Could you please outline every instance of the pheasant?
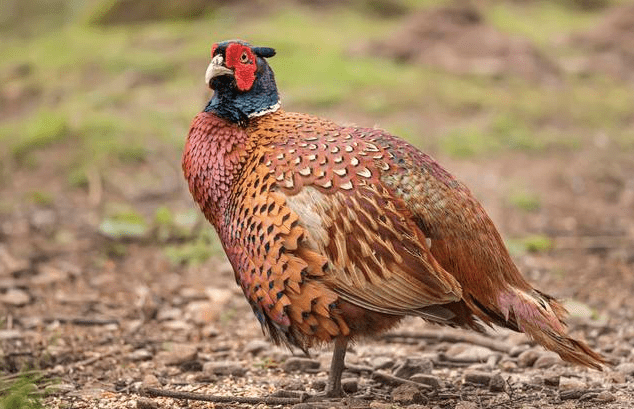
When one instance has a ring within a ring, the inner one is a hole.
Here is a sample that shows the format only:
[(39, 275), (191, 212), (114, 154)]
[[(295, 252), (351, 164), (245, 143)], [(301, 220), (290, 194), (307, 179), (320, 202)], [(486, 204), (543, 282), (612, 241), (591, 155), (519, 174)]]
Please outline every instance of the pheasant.
[(522, 332), (568, 361), (601, 370), (604, 359), (584, 343), (567, 335), (564, 320), (566, 310), (554, 298), (533, 288), (520, 274), (490, 218), (465, 185), (458, 181), (432, 158), (401, 139), (380, 129), (341, 125), (310, 115), (282, 111), (273, 72), (266, 59), (275, 56), (274, 48), (252, 46), (238, 39), (214, 44), (204, 81), (215, 93), (203, 111), (192, 122), (181, 162), (190, 192), (209, 222), (215, 227), (239, 284), (263, 329), (275, 343), (297, 346), (306, 352), (316, 344), (335, 343), (326, 391), (328, 396), (342, 396), (341, 378), (347, 344), (357, 338), (379, 334), (395, 326), (406, 316), (418, 316), (430, 322), (482, 331), (484, 325), (497, 325)]

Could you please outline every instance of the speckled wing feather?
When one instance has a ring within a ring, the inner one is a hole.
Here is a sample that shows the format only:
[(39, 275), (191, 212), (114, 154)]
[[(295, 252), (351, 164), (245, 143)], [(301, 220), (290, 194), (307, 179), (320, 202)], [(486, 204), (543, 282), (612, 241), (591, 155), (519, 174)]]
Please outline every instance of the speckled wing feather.
[(285, 195), (275, 191), (275, 181), (263, 157), (267, 149), (253, 152), (232, 192), (227, 217), (230, 237), (226, 251), (236, 271), (238, 281), (258, 318), (274, 337), (281, 336), (293, 344), (306, 348), (313, 342), (305, 336), (310, 336), (322, 341), (328, 341), (335, 336), (347, 334), (348, 329), (344, 321), (333, 311), (336, 294), (317, 280), (323, 276), (327, 263), (325, 256), (301, 247), (307, 233), (298, 216), (287, 204)]
[(424, 308), (432, 305), (449, 303), (460, 299), (461, 289), (457, 281), (434, 260), (425, 244), (425, 237), (415, 223), (404, 201), (385, 188), (380, 175), (389, 169), (387, 154), (366, 139), (376, 130), (352, 128), (342, 128), (330, 122), (305, 115), (285, 113), (266, 118), (274, 123), (258, 122), (258, 129), (273, 129), (284, 134), (284, 138), (274, 138), (265, 160), (276, 183), (272, 188), (285, 196), (286, 205), (298, 216), (299, 223), (305, 230), (302, 245), (315, 253), (325, 255), (328, 261), (326, 272), (320, 280), (345, 300), (369, 310), (396, 315), (424, 313)]
[(389, 189), (404, 200), (417, 225), (430, 240), (430, 250), (434, 259), (460, 282), (463, 291), (461, 300), (451, 311), (469, 311), (453, 321), (475, 328), (471, 313), (487, 324), (493, 323), (523, 332), (547, 348), (558, 352), (563, 359), (600, 369), (603, 359), (585, 344), (567, 335), (564, 320), (566, 311), (555, 299), (534, 289), (522, 276), (510, 256), (499, 233), (483, 208), (464, 185), (456, 180), (431, 158), (400, 139), (386, 133), (381, 133), (372, 138), (372, 142), (391, 153), (393, 164), (397, 165), (394, 172), (383, 174), (382, 180)]

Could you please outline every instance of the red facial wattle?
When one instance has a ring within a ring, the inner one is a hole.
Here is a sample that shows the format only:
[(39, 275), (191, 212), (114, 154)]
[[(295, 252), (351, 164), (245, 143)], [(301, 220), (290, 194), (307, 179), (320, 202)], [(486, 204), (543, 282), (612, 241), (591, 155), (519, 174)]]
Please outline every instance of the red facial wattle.
[[(257, 69), (255, 56), (249, 47), (238, 43), (232, 43), (227, 48), (225, 53), (226, 59), (226, 67), (234, 69), (234, 75), (238, 89), (242, 91), (248, 91), (252, 86), (255, 80), (255, 73)], [(242, 57), (246, 54), (246, 59)]]

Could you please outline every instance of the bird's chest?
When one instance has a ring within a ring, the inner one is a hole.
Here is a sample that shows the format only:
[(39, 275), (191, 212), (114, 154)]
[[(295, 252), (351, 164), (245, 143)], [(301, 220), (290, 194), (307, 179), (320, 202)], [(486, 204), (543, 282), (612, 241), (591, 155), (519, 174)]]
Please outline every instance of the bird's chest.
[(246, 137), (243, 131), (236, 127), (228, 127), (223, 123), (219, 123), (213, 118), (202, 116), (201, 118), (197, 117), (192, 125), (183, 155), (182, 163), (184, 172), (191, 194), (207, 218), (219, 231), (224, 224), (224, 216), (230, 203), (231, 193), (248, 154), (244, 141)]

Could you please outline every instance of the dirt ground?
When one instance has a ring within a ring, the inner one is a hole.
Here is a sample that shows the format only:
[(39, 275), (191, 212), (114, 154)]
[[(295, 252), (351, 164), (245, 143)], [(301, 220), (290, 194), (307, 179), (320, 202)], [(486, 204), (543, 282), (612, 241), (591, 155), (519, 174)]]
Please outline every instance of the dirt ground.
[[(597, 134), (591, 145), (575, 150), (553, 150), (541, 153), (512, 152), (478, 161), (439, 157), (441, 163), (474, 190), (506, 238), (538, 233), (553, 239), (549, 250), (518, 252), (514, 257), (523, 272), (536, 287), (566, 301), (571, 313), (569, 330), (604, 355), (609, 364), (602, 372), (568, 365), (519, 334), (497, 329), (483, 335), (432, 326), (413, 318), (387, 335), (360, 342), (349, 350), (343, 384), (349, 396), (339, 402), (299, 402), (324, 389), (331, 353), (328, 349), (313, 351), (310, 357), (269, 344), (236, 283), (229, 263), (220, 254), (200, 264), (178, 265), (165, 253), (165, 246), (191, 241), (191, 232), (210, 228), (200, 219), (185, 223), (187, 233), (177, 233), (156, 223), (143, 233), (114, 239), (101, 224), (105, 204), (124, 200), (151, 218), (162, 205), (186, 213), (195, 208), (182, 177), (179, 154), (132, 163), (106, 174), (94, 171), (81, 189), (71, 188), (58, 170), (73, 147), (63, 143), (34, 154), (39, 167), (15, 167), (0, 185), (0, 198), (23, 198), (26, 190), (51, 192), (51, 200), (19, 200), (17, 205), (0, 211), (0, 368), (3, 382), (28, 368), (45, 377), (37, 382), (46, 391), (45, 406), (56, 408), (142, 408), (265, 407), (267, 402), (206, 402), (193, 399), (148, 396), (149, 388), (235, 398), (275, 397), (267, 404), (280, 407), (421, 408), (634, 408), (634, 156), (605, 134)], [(504, 193), (516, 184), (528, 186), (541, 198), (539, 207), (528, 211), (509, 205)], [(537, 57), (527, 77), (537, 80), (558, 75), (556, 70)], [(510, 63), (498, 75), (515, 70), (513, 63), (497, 51), (516, 47), (501, 42), (500, 49), (484, 51)], [(137, 185), (129, 175), (147, 175), (148, 184)], [(525, 57), (534, 55), (523, 45), (517, 45)], [(448, 17), (447, 32), (454, 30)]]
[[(230, 265), (217, 257), (197, 267), (173, 267), (150, 237), (126, 241), (124, 254), (109, 249), (116, 243), (98, 232), (94, 223), (95, 205), (90, 203), (89, 193), (65, 192), (59, 186), (61, 199), (46, 207), (30, 205), (1, 217), (0, 280), (6, 328), (0, 331), (4, 370), (11, 373), (26, 367), (41, 368), (48, 377), (56, 380), (55, 391), (47, 400), (49, 407), (214, 407), (207, 403), (138, 396), (144, 386), (226, 396), (265, 396), (283, 391), (314, 393), (323, 388), (329, 362), (329, 351), (315, 351), (310, 360), (292, 359), (302, 354), (273, 346), (264, 339), (246, 301), (235, 284)], [(505, 331), (491, 331), (490, 339), (470, 338), (469, 333), (432, 327), (413, 319), (391, 335), (357, 344), (348, 355), (345, 377), (350, 396), (341, 405), (379, 408), (397, 406), (454, 408), (499, 407), (630, 407), (634, 402), (633, 308), (634, 223), (630, 215), (634, 205), (634, 159), (607, 147), (577, 153), (536, 158), (519, 155), (476, 165), (449, 161), (449, 168), (464, 179), (484, 201), (505, 233), (543, 227), (556, 239), (552, 252), (519, 256), (517, 263), (536, 286), (562, 298), (574, 299), (571, 331), (602, 352), (612, 365), (602, 372), (572, 367), (522, 337)], [(536, 189), (544, 194), (543, 210), (528, 216), (499, 204), (501, 185), (512, 179), (536, 180)], [(11, 183), (2, 187), (2, 195), (17, 195), (21, 186), (51, 184), (43, 175), (19, 171)], [(173, 200), (185, 208), (192, 205), (183, 184), (176, 193), (143, 200), (148, 209)], [(381, 377), (381, 372), (405, 377), (418, 376), (419, 387), (401, 386)], [(118, 195), (114, 188), (104, 183), (101, 195)]]
[(553, 82), (559, 78), (560, 71), (556, 64), (529, 42), (523, 38), (502, 33), (487, 23), (479, 9), (473, 5), (456, 4), (431, 10), (424, 10), (410, 15), (397, 34), (369, 45), (371, 52), (400, 61), (438, 67), (448, 72), (463, 74), (467, 73), (497, 77), (516, 75), (533, 82)]

